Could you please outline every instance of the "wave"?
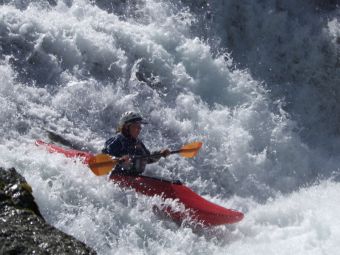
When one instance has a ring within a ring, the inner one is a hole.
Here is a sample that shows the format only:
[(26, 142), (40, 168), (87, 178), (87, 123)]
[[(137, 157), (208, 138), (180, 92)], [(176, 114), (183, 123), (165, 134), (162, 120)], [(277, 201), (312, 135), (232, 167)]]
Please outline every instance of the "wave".
[[(333, 181), (336, 187), (339, 180), (338, 131), (338, 40), (339, 34), (338, 9), (333, 1), (299, 1), (248, 1), (244, 2), (234, 1), (97, 1), (76, 0), (72, 1), (4, 1), (0, 7), (0, 91), (1, 149), (0, 158), (5, 167), (15, 167), (28, 178), (36, 192), (38, 204), (47, 209), (42, 212), (50, 222), (77, 236), (106, 253), (113, 247), (119, 247), (119, 251), (137, 252), (143, 249), (143, 241), (157, 250), (165, 248), (168, 253), (177, 249), (184, 254), (188, 243), (198, 244), (199, 236), (189, 234), (189, 241), (178, 246), (177, 230), (183, 238), (190, 230), (155, 221), (150, 230), (147, 225), (151, 216), (147, 210), (138, 216), (139, 204), (135, 194), (126, 194), (101, 179), (95, 179), (81, 166), (38, 150), (33, 145), (35, 139), (46, 138), (43, 129), (53, 130), (67, 138), (99, 152), (105, 140), (112, 135), (120, 115), (127, 110), (140, 111), (151, 123), (143, 128), (143, 140), (150, 149), (168, 147), (175, 149), (190, 141), (201, 140), (204, 144), (198, 156), (193, 160), (173, 157), (150, 167), (145, 174), (181, 179), (197, 192), (224, 205), (248, 212), (267, 209), (273, 200), (274, 212), (294, 195), (307, 197), (301, 188), (322, 187), (322, 183)], [(210, 243), (204, 251), (217, 253), (224, 250), (225, 231), (242, 243), (249, 241), (242, 231), (255, 230), (241, 227), (223, 227), (221, 239), (216, 246)], [(85, 228), (76, 228), (77, 223), (100, 225), (96, 230), (102, 240), (97, 242)], [(94, 218), (97, 212), (103, 212), (108, 219), (114, 213), (112, 221)], [(123, 200), (121, 210), (111, 202)], [(111, 194), (102, 201), (96, 194)], [(135, 240), (130, 251), (126, 240)], [(105, 242), (106, 231), (110, 232), (110, 240)], [(208, 241), (210, 234), (203, 234)], [(166, 242), (177, 245), (172, 248)], [(282, 205), (274, 204), (281, 199)], [(143, 198), (146, 205), (149, 198)], [(131, 209), (132, 215), (125, 215)], [(267, 220), (274, 218), (263, 216)]]

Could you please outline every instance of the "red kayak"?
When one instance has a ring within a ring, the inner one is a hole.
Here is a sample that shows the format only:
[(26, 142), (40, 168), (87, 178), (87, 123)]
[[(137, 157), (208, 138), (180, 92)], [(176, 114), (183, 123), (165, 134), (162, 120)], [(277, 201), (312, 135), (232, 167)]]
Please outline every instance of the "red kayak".
[(83, 162), (84, 164), (88, 164), (90, 158), (93, 157), (93, 153), (92, 155), (91, 153), (82, 151), (70, 149), (66, 149), (56, 145), (55, 144), (47, 143), (41, 140), (36, 140), (35, 144), (38, 146), (44, 146), (50, 153), (54, 153), (54, 152), (63, 154), (67, 157), (72, 158), (80, 158)]
[(186, 209), (185, 211), (176, 211), (169, 207), (161, 208), (161, 210), (165, 212), (174, 220), (180, 222), (189, 218), (194, 221), (201, 223), (206, 226), (212, 226), (235, 223), (243, 219), (244, 215), (240, 212), (222, 207), (206, 200), (178, 181), (174, 182), (169, 181), (145, 176), (114, 176), (110, 178), (115, 182), (124, 187), (129, 187), (133, 188), (138, 192), (148, 196), (153, 196), (157, 195), (166, 199), (168, 198), (176, 200), (184, 205)]
[[(236, 223), (242, 220), (244, 216), (243, 213), (222, 207), (206, 200), (178, 181), (174, 182), (145, 176), (113, 176), (109, 178), (122, 187), (132, 188), (142, 194), (149, 196), (160, 196), (165, 199), (173, 199), (184, 205), (185, 210), (177, 210), (173, 209), (169, 206), (163, 206), (159, 209), (164, 212), (175, 221), (179, 222), (190, 219), (195, 222), (203, 224), (205, 226), (213, 226)], [(44, 146), (50, 152), (54, 152), (61, 153), (68, 157), (72, 158), (76, 157), (81, 158), (86, 165), (93, 154), (81, 151), (68, 149), (52, 144), (46, 143), (38, 139), (35, 143), (39, 146)]]

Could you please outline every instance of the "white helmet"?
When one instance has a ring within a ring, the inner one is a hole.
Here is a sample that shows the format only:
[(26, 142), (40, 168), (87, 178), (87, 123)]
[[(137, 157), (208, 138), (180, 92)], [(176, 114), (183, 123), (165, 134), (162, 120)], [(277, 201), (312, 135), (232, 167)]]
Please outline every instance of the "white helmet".
[(123, 113), (119, 121), (119, 127), (123, 127), (126, 124), (134, 122), (141, 122), (143, 124), (147, 124), (147, 123), (139, 113), (131, 112), (133, 111), (130, 111)]

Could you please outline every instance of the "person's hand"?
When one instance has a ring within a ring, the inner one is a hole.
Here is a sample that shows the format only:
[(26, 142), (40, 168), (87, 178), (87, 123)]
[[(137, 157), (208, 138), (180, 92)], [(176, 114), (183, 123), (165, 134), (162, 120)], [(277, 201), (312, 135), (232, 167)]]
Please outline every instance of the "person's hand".
[(161, 153), (162, 157), (166, 157), (170, 155), (171, 153), (172, 152), (168, 149), (163, 149), (162, 151), (161, 149), (160, 155)]
[(130, 162), (130, 158), (129, 155), (125, 155), (119, 158), (120, 163), (121, 162), (128, 163)]

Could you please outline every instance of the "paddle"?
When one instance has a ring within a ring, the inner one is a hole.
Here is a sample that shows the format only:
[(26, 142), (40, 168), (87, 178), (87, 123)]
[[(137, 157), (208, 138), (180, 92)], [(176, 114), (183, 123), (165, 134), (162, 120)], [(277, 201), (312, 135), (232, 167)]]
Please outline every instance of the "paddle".
[[(89, 166), (93, 173), (98, 176), (105, 175), (109, 173), (119, 162), (121, 160), (114, 158), (113, 157), (107, 154), (100, 154), (93, 156), (89, 161)], [(202, 145), (202, 142), (192, 142), (192, 143), (184, 145), (179, 150), (171, 151), (170, 154), (178, 154), (186, 158), (191, 158), (197, 155), (198, 152)], [(160, 152), (155, 154), (143, 156), (139, 156), (136, 158), (150, 158), (159, 156), (163, 156)]]
[(61, 144), (74, 150), (77, 150), (93, 152), (96, 151), (92, 146), (81, 144), (75, 141), (71, 141), (66, 139), (53, 131), (43, 128), (47, 134), (49, 139), (54, 142)]

